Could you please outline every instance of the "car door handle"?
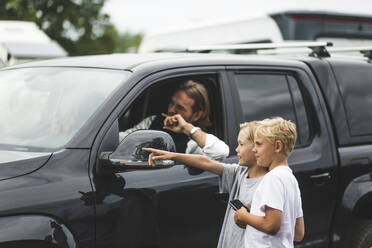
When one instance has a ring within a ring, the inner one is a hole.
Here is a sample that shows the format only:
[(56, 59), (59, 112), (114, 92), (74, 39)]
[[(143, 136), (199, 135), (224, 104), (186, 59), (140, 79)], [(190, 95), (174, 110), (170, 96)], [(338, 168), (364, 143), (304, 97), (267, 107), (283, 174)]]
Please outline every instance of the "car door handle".
[(325, 173), (318, 174), (310, 176), (310, 179), (315, 185), (320, 186), (324, 185), (325, 183), (331, 179), (331, 176), (329, 172), (325, 172)]
[(329, 172), (327, 172), (325, 173), (319, 174), (310, 176), (310, 178), (316, 180), (323, 179), (327, 179), (327, 180), (331, 179), (331, 176)]

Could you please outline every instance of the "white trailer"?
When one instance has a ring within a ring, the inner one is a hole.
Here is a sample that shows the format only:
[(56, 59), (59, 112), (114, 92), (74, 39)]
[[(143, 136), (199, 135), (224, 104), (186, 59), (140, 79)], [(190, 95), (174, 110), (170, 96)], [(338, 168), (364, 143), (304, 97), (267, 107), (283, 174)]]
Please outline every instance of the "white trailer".
[(32, 60), (63, 57), (68, 55), (66, 51), (56, 42), (52, 40), (33, 22), (19, 21), (0, 21), (0, 65), (10, 65), (25, 62)]
[[(289, 41), (328, 41), (332, 42), (337, 46), (370, 46), (372, 43), (372, 16), (319, 11), (299, 11), (287, 11), (269, 14), (265, 14), (234, 20), (204, 24), (200, 24), (193, 27), (186, 28), (159, 33), (151, 33), (145, 36), (139, 48), (139, 52), (184, 51), (187, 47), (209, 45), (241, 44), (258, 43), (275, 43)], [(232, 51), (238, 53), (241, 51)]]
[(260, 43), (261, 42), (280, 42), (284, 40), (279, 29), (274, 20), (268, 16), (264, 16), (257, 16), (249, 18), (203, 24), (200, 24), (189, 28), (185, 28), (177, 30), (172, 30), (168, 32), (155, 33), (143, 36), (144, 37), (139, 48), (139, 52), (146, 52), (163, 51), (178, 50), (186, 47), (198, 45), (225, 44), (236, 44), (250, 42)]

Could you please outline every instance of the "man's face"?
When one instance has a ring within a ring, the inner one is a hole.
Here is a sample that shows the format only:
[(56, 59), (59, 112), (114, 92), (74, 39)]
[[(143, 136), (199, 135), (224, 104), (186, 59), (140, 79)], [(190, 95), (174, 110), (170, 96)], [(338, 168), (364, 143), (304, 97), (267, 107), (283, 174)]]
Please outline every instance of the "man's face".
[(180, 90), (174, 93), (168, 106), (168, 114), (171, 115), (180, 114), (187, 122), (192, 123), (196, 122), (199, 118), (199, 114), (198, 116), (197, 113), (193, 113), (192, 108), (194, 101), (192, 98), (188, 97), (186, 93), (184, 91)]

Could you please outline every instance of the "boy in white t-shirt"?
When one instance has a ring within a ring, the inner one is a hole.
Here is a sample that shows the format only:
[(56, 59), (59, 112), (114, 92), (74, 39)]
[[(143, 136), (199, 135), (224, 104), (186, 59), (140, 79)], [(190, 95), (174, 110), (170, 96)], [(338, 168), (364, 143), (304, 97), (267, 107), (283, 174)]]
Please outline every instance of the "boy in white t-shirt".
[(304, 222), (302, 208), (301, 197), (298, 183), (287, 163), (287, 159), (295, 144), (296, 138), (296, 127), (292, 122), (278, 117), (271, 119), (266, 119), (261, 122), (255, 133), (255, 146), (253, 149), (259, 166), (266, 167), (270, 170), (264, 177), (258, 186), (252, 200), (251, 210), (249, 214), (244, 208), (239, 209), (234, 216), (235, 223), (242, 228), (246, 228), (244, 244), (246, 248), (275, 247), (293, 247), (293, 241), (298, 242), (302, 240), (304, 235)]

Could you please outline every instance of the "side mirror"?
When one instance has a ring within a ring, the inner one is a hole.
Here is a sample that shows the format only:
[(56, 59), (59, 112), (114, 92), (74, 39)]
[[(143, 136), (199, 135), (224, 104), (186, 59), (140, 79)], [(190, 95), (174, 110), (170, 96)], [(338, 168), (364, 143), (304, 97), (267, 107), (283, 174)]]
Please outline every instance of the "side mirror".
[(164, 150), (173, 152), (177, 149), (171, 136), (167, 132), (152, 130), (137, 130), (126, 136), (116, 149), (114, 152), (101, 152), (99, 160), (100, 165), (105, 170), (109, 169), (110, 171), (119, 172), (131, 169), (147, 169), (166, 168), (174, 165), (174, 161), (170, 160), (156, 161), (156, 166), (154, 167), (148, 165), (148, 158), (150, 153), (141, 149), (146, 147)]

